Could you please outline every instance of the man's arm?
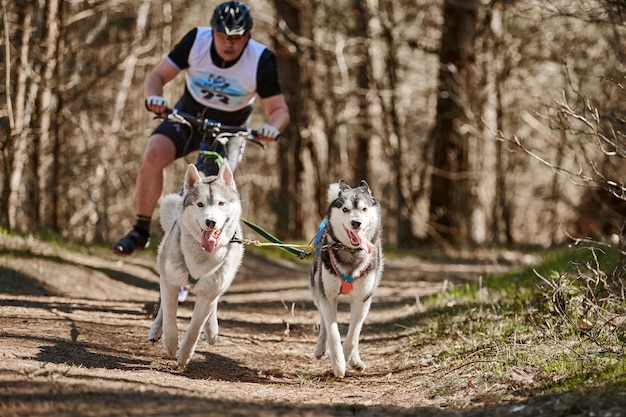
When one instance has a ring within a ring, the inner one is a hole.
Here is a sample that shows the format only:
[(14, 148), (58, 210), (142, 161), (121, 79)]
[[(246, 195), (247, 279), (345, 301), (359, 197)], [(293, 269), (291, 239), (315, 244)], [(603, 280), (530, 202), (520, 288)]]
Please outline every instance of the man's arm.
[[(143, 87), (144, 98), (147, 100), (149, 97), (154, 96), (162, 97), (164, 86), (178, 75), (179, 69), (177, 68), (166, 59), (164, 59), (159, 64), (145, 79)], [(146, 105), (149, 110), (155, 113), (160, 114), (165, 111), (165, 105), (158, 106), (152, 105), (146, 102)]]
[[(277, 95), (261, 99), (261, 103), (267, 115), (267, 123), (282, 132), (286, 128), (290, 121), (289, 111), (283, 94)], [(260, 139), (270, 141), (275, 139), (261, 136)]]

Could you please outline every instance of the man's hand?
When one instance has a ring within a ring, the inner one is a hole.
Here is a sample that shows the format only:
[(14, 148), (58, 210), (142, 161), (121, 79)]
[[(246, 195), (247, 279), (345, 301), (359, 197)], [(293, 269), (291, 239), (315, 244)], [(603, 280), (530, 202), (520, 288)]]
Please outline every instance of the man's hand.
[(259, 135), (263, 137), (262, 139), (267, 140), (277, 140), (278, 136), (280, 135), (280, 131), (275, 127), (271, 125), (267, 124), (263, 124), (257, 130)]
[(151, 95), (145, 101), (145, 105), (148, 110), (152, 112), (160, 115), (164, 113), (167, 107), (167, 100), (161, 96)]

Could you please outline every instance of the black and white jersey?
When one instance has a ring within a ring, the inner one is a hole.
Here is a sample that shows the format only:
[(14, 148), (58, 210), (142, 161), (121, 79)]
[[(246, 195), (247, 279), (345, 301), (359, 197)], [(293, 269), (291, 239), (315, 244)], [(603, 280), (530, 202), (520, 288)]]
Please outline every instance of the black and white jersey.
[(234, 61), (224, 62), (217, 54), (213, 45), (213, 33), (211, 28), (197, 27), (192, 30), (175, 46), (166, 59), (179, 70), (185, 70), (186, 74), (185, 92), (177, 106), (190, 113), (217, 120), (225, 124), (241, 125), (245, 124), (251, 112), (256, 95), (262, 98), (272, 97), (281, 93), (274, 54), (262, 44), (250, 39), (240, 57)]

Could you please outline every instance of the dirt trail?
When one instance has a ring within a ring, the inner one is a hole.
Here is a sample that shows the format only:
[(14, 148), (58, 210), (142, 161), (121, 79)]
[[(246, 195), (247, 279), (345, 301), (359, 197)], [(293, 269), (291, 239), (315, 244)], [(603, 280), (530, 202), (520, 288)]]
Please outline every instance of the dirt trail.
[[(153, 256), (148, 254), (122, 259), (97, 251), (92, 254), (70, 252), (33, 240), (0, 237), (0, 415), (73, 415), (90, 416), (103, 415), (316, 416), (343, 416), (418, 415), (427, 416), (483, 415), (484, 407), (495, 403), (494, 414), (513, 398), (502, 386), (482, 389), (468, 386), (467, 379), (447, 377), (450, 370), (440, 369), (410, 341), (413, 330), (397, 324), (404, 318), (421, 313), (419, 298), (440, 291), (442, 286), (474, 279), (481, 274), (499, 272), (512, 266), (495, 263), (443, 263), (409, 258), (388, 260), (382, 284), (377, 292), (362, 335), (361, 355), (368, 367), (359, 373), (349, 369), (344, 381), (331, 377), (328, 357), (317, 360), (312, 355), (316, 338), (317, 313), (308, 293), (308, 262), (272, 261), (249, 252), (229, 292), (223, 297), (219, 307), (220, 337), (212, 347), (202, 339), (187, 370), (177, 371), (173, 360), (164, 358), (161, 345), (147, 342), (147, 335), (158, 294), (158, 283)], [(193, 295), (179, 308), (179, 329), (182, 335), (190, 317), (194, 299)], [(341, 304), (340, 323), (347, 322), (347, 304)]]

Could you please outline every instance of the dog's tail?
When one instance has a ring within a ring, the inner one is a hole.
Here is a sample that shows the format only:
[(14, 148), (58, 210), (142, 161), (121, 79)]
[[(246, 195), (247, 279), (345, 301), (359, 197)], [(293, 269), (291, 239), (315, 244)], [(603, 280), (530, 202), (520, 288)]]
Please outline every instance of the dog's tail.
[(167, 195), (162, 199), (159, 212), (160, 216), (160, 222), (162, 227), (165, 232), (169, 231), (175, 221), (179, 218), (182, 207), (183, 200), (181, 196), (177, 194), (172, 193)]

